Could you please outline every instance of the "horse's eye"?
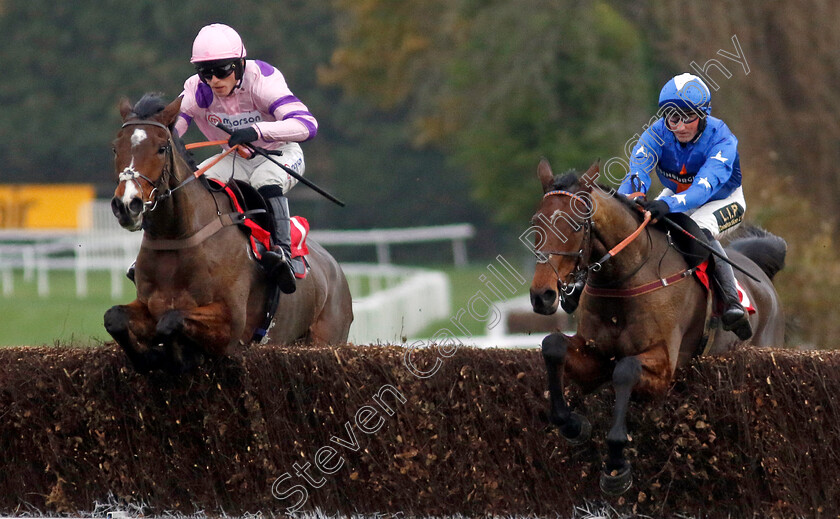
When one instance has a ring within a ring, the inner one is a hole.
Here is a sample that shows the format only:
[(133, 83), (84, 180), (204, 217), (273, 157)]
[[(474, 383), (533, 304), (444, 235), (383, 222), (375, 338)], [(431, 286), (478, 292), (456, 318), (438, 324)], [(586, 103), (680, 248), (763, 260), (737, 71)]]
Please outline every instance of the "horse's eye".
[(158, 150), (158, 154), (162, 154), (166, 153), (167, 149), (167, 147), (165, 146), (161, 146)]
[(115, 156), (117, 153), (117, 151), (115, 147), (112, 147), (112, 151)]

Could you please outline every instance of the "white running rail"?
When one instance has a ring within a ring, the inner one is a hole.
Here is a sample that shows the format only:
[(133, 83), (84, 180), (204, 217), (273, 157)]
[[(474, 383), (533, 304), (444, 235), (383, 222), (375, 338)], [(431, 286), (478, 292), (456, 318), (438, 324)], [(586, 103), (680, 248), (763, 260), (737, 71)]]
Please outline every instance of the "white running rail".
[[(323, 245), (376, 245), (380, 264), (342, 264), (353, 294), (354, 320), (349, 339), (359, 344), (380, 343), (399, 343), (402, 337), (413, 337), (436, 320), (448, 318), (451, 312), (450, 287), (447, 276), (440, 272), (389, 265), (388, 244), (447, 240), (452, 239), (456, 265), (466, 263), (465, 240), (474, 234), (473, 226), (466, 224), (449, 226), (355, 231), (315, 230), (311, 236)], [(14, 270), (23, 269), (24, 281), (37, 280), (38, 295), (45, 297), (50, 293), (49, 273), (56, 270), (74, 271), (76, 296), (85, 297), (88, 293), (88, 273), (92, 271), (109, 271), (110, 295), (116, 301), (127, 299), (125, 273), (139, 252), (142, 232), (131, 233), (119, 227), (107, 202), (94, 201), (79, 210), (80, 229), (75, 233), (32, 233), (21, 230), (0, 232), (0, 280), (4, 297), (11, 297), (14, 292)]]
[[(354, 319), (350, 330), (349, 341), (356, 344), (399, 344), (403, 338), (415, 335), (436, 321), (449, 317), (451, 310), (451, 290), (448, 278), (443, 272), (370, 264), (343, 264), (342, 268), (347, 276), (353, 296)], [(367, 277), (370, 284), (373, 279), (374, 291), (362, 297), (357, 297), (361, 277)], [(377, 285), (382, 289), (376, 290)]]

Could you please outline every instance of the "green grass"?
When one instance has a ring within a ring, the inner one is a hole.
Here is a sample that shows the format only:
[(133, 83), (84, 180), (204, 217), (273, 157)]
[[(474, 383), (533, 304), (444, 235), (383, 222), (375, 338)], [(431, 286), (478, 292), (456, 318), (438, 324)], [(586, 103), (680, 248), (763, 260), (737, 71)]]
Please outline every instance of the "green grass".
[[(530, 286), (529, 273), (519, 269), (519, 265), (514, 265), (520, 275), (527, 280), (523, 285), (513, 281), (512, 277), (506, 275), (504, 269), (499, 268), (499, 263), (489, 261), (482, 264), (473, 264), (466, 267), (438, 266), (432, 268), (445, 272), (450, 280), (452, 292), (452, 318), (458, 313), (460, 309), (468, 310), (468, 305), (471, 298), (476, 297), (485, 297), (494, 303), (502, 299), (497, 296), (481, 280), (481, 275), (485, 276), (507, 299), (527, 294)], [(421, 337), (430, 337), (443, 328), (450, 330), (456, 335), (467, 335), (460, 330), (447, 318), (434, 323), (429, 326), (416, 336)], [(485, 322), (472, 317), (467, 313), (460, 318), (458, 322), (473, 335), (484, 335), (486, 326)], [(492, 263), (516, 289), (513, 294), (506, 289), (486, 267)], [(484, 311), (487, 306), (480, 302), (476, 304), (478, 312)]]
[(124, 280), (123, 295), (119, 301), (110, 297), (110, 274), (103, 272), (93, 272), (88, 275), (88, 297), (76, 298), (75, 279), (72, 272), (50, 272), (49, 277), (50, 295), (45, 297), (38, 296), (36, 280), (25, 281), (21, 271), (15, 271), (14, 276), (14, 294), (7, 296), (0, 295), (0, 345), (51, 345), (57, 343), (72, 343), (76, 345), (97, 344), (110, 338), (103, 326), (103, 316), (106, 310), (116, 304), (127, 303), (134, 299), (134, 288), (128, 280)]
[[(21, 270), (14, 274), (14, 294), (0, 297), (0, 346), (23, 345), (47, 345), (72, 343), (76, 345), (98, 344), (111, 338), (103, 328), (103, 316), (106, 310), (116, 304), (125, 304), (134, 299), (134, 286), (127, 280), (123, 281), (123, 296), (119, 299), (112, 299), (110, 295), (110, 275), (104, 272), (90, 272), (88, 279), (88, 297), (76, 298), (74, 276), (72, 272), (51, 272), (49, 276), (50, 296), (39, 297), (35, 280), (24, 281)], [(481, 291), (494, 301), (498, 299), (479, 279), (483, 275), (496, 282), (486, 267), (487, 263), (458, 268), (448, 265), (425, 267), (445, 272), (449, 277), (452, 289), (452, 313), (453, 317), (461, 308), (467, 308), (469, 300)], [(485, 323), (466, 315), (459, 321), (472, 334), (484, 334)], [(447, 318), (431, 325), (418, 336), (427, 337), (445, 327), (460, 335)], [(518, 286), (516, 295), (527, 294), (528, 283)], [(365, 279), (359, 285), (364, 293), (369, 290), (369, 283)]]

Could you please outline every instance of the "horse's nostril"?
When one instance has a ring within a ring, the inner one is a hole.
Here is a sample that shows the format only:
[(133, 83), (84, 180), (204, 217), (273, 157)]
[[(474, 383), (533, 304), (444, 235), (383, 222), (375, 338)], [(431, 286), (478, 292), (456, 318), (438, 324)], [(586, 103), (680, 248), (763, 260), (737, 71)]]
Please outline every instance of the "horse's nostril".
[(128, 208), (131, 213), (136, 215), (141, 213), (143, 207), (143, 203), (141, 199), (134, 197), (129, 203)]
[(552, 306), (557, 298), (557, 293), (553, 290), (547, 290), (542, 294), (542, 298), (543, 302), (546, 306)]
[(123, 211), (124, 206), (118, 198), (114, 197), (111, 201), (111, 209), (113, 213), (118, 218)]
[(536, 293), (532, 292), (531, 295), (531, 303), (534, 310), (538, 312), (552, 308), (556, 300), (557, 294), (555, 290), (548, 290)]

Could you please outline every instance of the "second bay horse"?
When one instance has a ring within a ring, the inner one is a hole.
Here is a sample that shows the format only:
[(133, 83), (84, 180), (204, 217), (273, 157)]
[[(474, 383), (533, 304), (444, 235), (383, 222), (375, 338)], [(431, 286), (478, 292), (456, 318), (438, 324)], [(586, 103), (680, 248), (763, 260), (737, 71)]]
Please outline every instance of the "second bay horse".
[[(616, 495), (628, 490), (633, 482), (631, 468), (623, 453), (628, 441), (626, 416), (631, 395), (654, 396), (666, 393), (676, 370), (702, 351), (707, 311), (707, 291), (693, 276), (684, 256), (673, 247), (665, 231), (656, 226), (643, 227), (642, 213), (625, 197), (596, 183), (599, 171), (597, 162), (580, 178), (574, 174), (555, 177), (546, 159), (537, 167), (544, 194), (532, 223), (539, 232), (535, 250), (538, 262), (530, 290), (532, 306), (536, 313), (551, 314), (557, 310), (560, 291), (567, 290), (580, 277), (587, 279), (577, 312), (578, 323), (575, 335), (554, 333), (543, 339), (542, 350), (547, 369), (550, 395), (550, 420), (568, 441), (577, 444), (587, 440), (592, 429), (585, 417), (571, 411), (563, 392), (568, 378), (589, 392), (612, 380), (615, 393), (613, 424), (606, 437), (608, 452), (600, 483), (604, 493)], [(756, 346), (782, 346), (784, 339), (784, 315), (771, 278), (783, 267), (786, 250), (785, 241), (763, 230), (758, 235), (734, 241), (727, 250), (729, 258), (761, 282), (735, 272), (756, 312), (749, 317), (754, 333), (750, 343)], [(719, 330), (705, 354), (726, 352), (740, 342), (734, 333)]]

